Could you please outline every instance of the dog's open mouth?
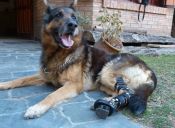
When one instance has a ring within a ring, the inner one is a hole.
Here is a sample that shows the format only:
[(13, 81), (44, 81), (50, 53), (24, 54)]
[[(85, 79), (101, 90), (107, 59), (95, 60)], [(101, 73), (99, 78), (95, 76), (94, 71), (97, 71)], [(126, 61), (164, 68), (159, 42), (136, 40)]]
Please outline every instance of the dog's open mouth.
[(73, 46), (74, 42), (72, 39), (72, 34), (67, 33), (63, 34), (60, 35), (60, 33), (59, 35), (57, 31), (55, 31), (54, 36), (56, 42), (63, 48), (71, 48)]
[(67, 34), (65, 34), (61, 36), (60, 37), (61, 42), (64, 47), (69, 48), (73, 46), (74, 41), (72, 39), (71, 35)]

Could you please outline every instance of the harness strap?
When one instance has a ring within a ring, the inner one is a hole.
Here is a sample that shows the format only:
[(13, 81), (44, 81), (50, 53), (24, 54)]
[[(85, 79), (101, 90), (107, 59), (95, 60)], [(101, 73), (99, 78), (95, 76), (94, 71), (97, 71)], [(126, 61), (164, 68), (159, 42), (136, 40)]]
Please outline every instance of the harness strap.
[(119, 91), (122, 90), (129, 93), (133, 94), (134, 92), (132, 89), (128, 88), (124, 81), (122, 77), (117, 77), (115, 86), (114, 87), (114, 91), (118, 90), (117, 91), (117, 92), (121, 92)]
[(142, 22), (143, 21), (145, 16), (146, 10), (146, 6), (148, 5), (149, 1), (150, 0), (142, 0), (142, 1), (139, 5), (138, 17), (138, 21), (140, 21), (140, 17), (141, 9), (142, 4), (144, 7), (142, 18)]

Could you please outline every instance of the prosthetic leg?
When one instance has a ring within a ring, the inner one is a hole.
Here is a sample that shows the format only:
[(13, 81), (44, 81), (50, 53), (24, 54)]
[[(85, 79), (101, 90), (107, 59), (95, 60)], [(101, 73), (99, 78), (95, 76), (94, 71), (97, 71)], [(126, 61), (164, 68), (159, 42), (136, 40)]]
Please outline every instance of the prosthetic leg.
[(116, 80), (115, 88), (113, 88), (119, 92), (123, 92), (121, 94), (115, 97), (114, 97), (109, 101), (101, 99), (97, 100), (94, 104), (94, 109), (96, 113), (96, 114), (99, 118), (106, 119), (106, 117), (112, 115), (112, 114), (115, 110), (117, 111), (121, 108), (125, 107), (127, 105), (130, 98), (133, 93), (132, 90), (129, 89), (125, 84), (122, 77), (118, 77)]

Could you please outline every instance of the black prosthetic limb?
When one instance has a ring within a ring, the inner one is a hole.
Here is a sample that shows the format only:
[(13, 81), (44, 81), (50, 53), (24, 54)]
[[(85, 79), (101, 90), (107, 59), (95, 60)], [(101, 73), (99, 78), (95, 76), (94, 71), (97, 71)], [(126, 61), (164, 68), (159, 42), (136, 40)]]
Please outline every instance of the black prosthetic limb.
[(121, 90), (129, 92), (131, 92), (131, 89), (128, 88), (124, 81), (122, 77), (118, 77), (116, 81), (116, 83), (114, 87), (114, 89), (118, 91), (119, 92)]
[(128, 100), (129, 100), (132, 94), (131, 90), (128, 88), (127, 87), (124, 82), (122, 77), (118, 77), (116, 81), (115, 90), (117, 90), (119, 92), (121, 90), (125, 91), (125, 92), (115, 97), (114, 97), (109, 101), (102, 99), (97, 100), (94, 104), (94, 110), (96, 111), (96, 115), (100, 118), (104, 119), (109, 116), (113, 114), (112, 113), (115, 111), (119, 111), (118, 110), (124, 107), (128, 104)]
[(128, 93), (123, 93), (119, 95), (115, 97), (114, 97), (109, 101), (101, 99), (97, 100), (94, 104), (94, 110), (96, 111), (96, 115), (100, 118), (104, 119), (108, 116), (112, 115), (112, 114), (115, 110), (117, 111), (121, 108), (125, 107), (128, 103), (129, 97), (130, 99), (130, 94)]

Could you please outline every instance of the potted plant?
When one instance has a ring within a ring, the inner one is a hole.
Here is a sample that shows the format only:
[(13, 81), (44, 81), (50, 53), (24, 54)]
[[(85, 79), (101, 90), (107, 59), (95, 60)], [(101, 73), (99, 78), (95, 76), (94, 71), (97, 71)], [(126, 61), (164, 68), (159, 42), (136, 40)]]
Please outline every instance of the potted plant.
[(98, 25), (102, 27), (102, 35), (101, 39), (103, 44), (102, 44), (104, 48), (104, 45), (107, 45), (105, 46), (107, 50), (108, 51), (113, 53), (117, 52), (120, 52), (123, 47), (123, 45), (120, 39), (119, 40), (119, 35), (122, 31), (122, 23), (120, 19), (121, 16), (120, 15), (119, 11), (117, 11), (110, 13), (106, 10), (108, 9), (105, 9), (101, 11), (102, 13), (102, 15), (97, 18), (97, 22), (98, 21), (101, 23)]
[(78, 11), (77, 10), (76, 15), (78, 19), (78, 23), (80, 27), (81, 30), (83, 31), (89, 29), (90, 29), (90, 24), (91, 22), (88, 16), (85, 15), (84, 12), (80, 12)]

